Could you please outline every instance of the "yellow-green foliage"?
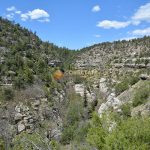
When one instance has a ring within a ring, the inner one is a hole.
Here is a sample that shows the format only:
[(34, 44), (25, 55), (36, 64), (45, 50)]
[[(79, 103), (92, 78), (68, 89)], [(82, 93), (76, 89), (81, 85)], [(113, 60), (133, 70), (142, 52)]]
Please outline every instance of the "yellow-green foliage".
[(117, 149), (138, 150), (149, 150), (150, 148), (150, 118), (144, 118), (146, 119), (138, 118), (129, 118), (129, 119), (122, 121), (120, 125), (111, 133), (106, 136), (105, 140), (105, 144), (104, 149), (110, 150)]
[(87, 140), (91, 145), (99, 150), (143, 150), (149, 150), (150, 148), (150, 118), (144, 118), (146, 119), (138, 118), (129, 118), (125, 120), (120, 121), (117, 126), (111, 133), (107, 132), (105, 126), (102, 125), (102, 123), (101, 119), (97, 116), (95, 115), (93, 118), (91, 125), (91, 127), (88, 132), (87, 139)]
[(117, 95), (118, 95), (125, 91), (126, 90), (131, 86), (138, 82), (139, 79), (137, 75), (127, 74), (129, 75), (125, 75), (121, 81), (121, 82), (115, 85), (115, 90)]
[(61, 142), (64, 144), (69, 144), (71, 140), (72, 141), (75, 138), (77, 130), (78, 132), (79, 130), (79, 124), (82, 119), (83, 113), (83, 102), (82, 98), (77, 95), (74, 93), (70, 93), (69, 97), (68, 97), (70, 102), (69, 103), (68, 108), (66, 114), (64, 118), (64, 129), (62, 134), (62, 138)]
[(121, 94), (123, 92), (128, 89), (129, 85), (128, 87), (128, 83), (123, 81), (124, 82), (118, 83), (115, 87), (115, 91), (117, 95)]
[(144, 103), (147, 102), (147, 101), (150, 96), (150, 82), (149, 81), (145, 81), (145, 83), (138, 88), (137, 89), (133, 99), (133, 107), (135, 107)]
[(64, 144), (68, 144), (72, 141), (75, 141), (80, 143), (84, 142), (86, 137), (89, 126), (89, 123), (87, 122), (83, 122), (84, 116), (83, 117), (84, 112), (83, 105), (83, 100), (80, 96), (75, 94), (76, 93), (70, 93), (69, 97), (68, 97), (70, 102), (69, 103), (67, 107), (66, 116), (65, 114), (64, 121), (64, 129), (62, 135), (61, 143)]
[(87, 136), (87, 142), (91, 144), (93, 146), (99, 149), (99, 150), (103, 148), (105, 143), (105, 138), (107, 134), (107, 132), (105, 128), (103, 128), (101, 119), (95, 114), (94, 114), (92, 119), (91, 126), (89, 129)]
[(5, 150), (5, 145), (4, 140), (0, 138), (0, 150)]
[(13, 140), (13, 150), (34, 150), (38, 149), (47, 150), (51, 150), (49, 141), (45, 140), (41, 135), (37, 133), (31, 134), (29, 134), (25, 132), (22, 133), (16, 136)]
[(2, 93), (3, 97), (3, 101), (4, 100), (8, 101), (13, 99), (14, 95), (14, 93), (13, 89), (9, 88), (3, 88)]
[(129, 104), (125, 104), (121, 106), (122, 114), (124, 118), (131, 117), (131, 105)]
[(50, 143), (52, 150), (60, 150), (60, 146), (59, 143), (53, 140), (50, 142)]

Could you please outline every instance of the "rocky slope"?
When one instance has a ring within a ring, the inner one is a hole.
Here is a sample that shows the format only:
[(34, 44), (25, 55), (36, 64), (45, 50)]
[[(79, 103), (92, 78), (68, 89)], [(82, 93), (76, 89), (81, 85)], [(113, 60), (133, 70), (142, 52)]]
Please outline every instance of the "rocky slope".
[(150, 51), (149, 52), (150, 44), (150, 37), (143, 37), (145, 38), (131, 40), (129, 41), (118, 41), (110, 43), (108, 42), (95, 45), (82, 49), (79, 54), (75, 65), (78, 70), (78, 68), (82, 69), (91, 68), (103, 69), (108, 65), (112, 65), (116, 66), (121, 67), (124, 65), (126, 65), (126, 67), (134, 67), (134, 66), (138, 68), (139, 67), (145, 66), (150, 67), (149, 61)]

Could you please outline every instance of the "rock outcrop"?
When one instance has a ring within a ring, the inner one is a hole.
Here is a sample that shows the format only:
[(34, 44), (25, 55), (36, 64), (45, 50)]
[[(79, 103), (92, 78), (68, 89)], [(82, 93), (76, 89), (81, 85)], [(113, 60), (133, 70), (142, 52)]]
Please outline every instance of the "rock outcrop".
[(92, 104), (96, 103), (97, 97), (96, 99), (96, 95), (92, 90), (88, 89), (87, 88), (84, 84), (76, 84), (74, 85), (74, 89), (76, 93), (77, 94), (78, 94), (82, 97), (86, 99), (88, 103)]

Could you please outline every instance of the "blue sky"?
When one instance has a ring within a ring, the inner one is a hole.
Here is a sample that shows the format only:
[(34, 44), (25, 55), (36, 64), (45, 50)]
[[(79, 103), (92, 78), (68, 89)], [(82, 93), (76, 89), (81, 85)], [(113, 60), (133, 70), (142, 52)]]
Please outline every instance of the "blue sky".
[(13, 20), (17, 23), (19, 23), (23, 26), (33, 31), (36, 31), (37, 35), (43, 40), (52, 42), (59, 46), (63, 46), (67, 47), (71, 49), (79, 49), (96, 43), (100, 43), (106, 41), (110, 41), (126, 39), (130, 39), (144, 36), (145, 35), (150, 35), (150, 0), (1, 0), (0, 11), (0, 16)]

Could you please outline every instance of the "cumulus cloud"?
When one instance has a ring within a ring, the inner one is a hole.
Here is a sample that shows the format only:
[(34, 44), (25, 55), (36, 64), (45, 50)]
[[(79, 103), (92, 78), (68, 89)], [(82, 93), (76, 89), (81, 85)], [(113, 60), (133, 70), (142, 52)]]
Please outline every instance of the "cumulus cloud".
[(5, 10), (10, 11), (16, 11), (16, 8), (13, 6), (9, 7)]
[(150, 22), (150, 3), (148, 3), (140, 7), (132, 17), (133, 24), (139, 25), (137, 24), (139, 24), (143, 21)]
[[(99, 27), (101, 27), (106, 29), (115, 28), (115, 29), (124, 28), (130, 25), (138, 25), (142, 22), (144, 21), (146, 22), (150, 22), (150, 3), (148, 3), (144, 5), (139, 7), (137, 11), (134, 13), (132, 17), (130, 17), (129, 21), (124, 22), (118, 21), (105, 20), (101, 21), (96, 25)], [(141, 30), (140, 31), (141, 33)]]
[(9, 13), (11, 14), (7, 14), (6, 17), (7, 19), (12, 20), (14, 19), (14, 13)]
[(127, 27), (130, 23), (129, 21), (125, 22), (116, 21), (104, 20), (99, 22), (98, 22), (97, 26), (100, 27), (107, 29), (114, 28), (116, 29), (123, 28)]
[(142, 36), (146, 35), (150, 35), (150, 27), (143, 29), (139, 29), (132, 31), (131, 35), (132, 34), (133, 35)]
[(35, 9), (31, 11), (26, 12), (28, 13), (21, 14), (21, 18), (23, 21), (32, 20), (37, 20), (41, 22), (49, 22), (50, 20), (49, 19), (49, 15), (45, 10), (39, 9)]
[(30, 17), (26, 14), (21, 14), (21, 20), (24, 21), (28, 20), (29, 18)]
[(17, 11), (19, 10), (15, 11), (16, 14), (21, 14), (21, 11)]
[(11, 13), (20, 14), (21, 14), (21, 11), (16, 9), (16, 7), (14, 6), (12, 6), (6, 9), (8, 13), (9, 13), (11, 14), (7, 14), (8, 16), (12, 14)]
[(99, 12), (101, 9), (99, 5), (95, 5), (92, 9), (92, 12)]
[(32, 20), (36, 20), (40, 22), (50, 22), (49, 15), (45, 10), (41, 9), (35, 9), (31, 11), (25, 12), (27, 13), (21, 13), (23, 12), (19, 10), (14, 6), (10, 6), (12, 7), (9, 7), (5, 10), (7, 11), (6, 18), (10, 19), (14, 19), (15, 15), (19, 15), (20, 16), (22, 21)]

